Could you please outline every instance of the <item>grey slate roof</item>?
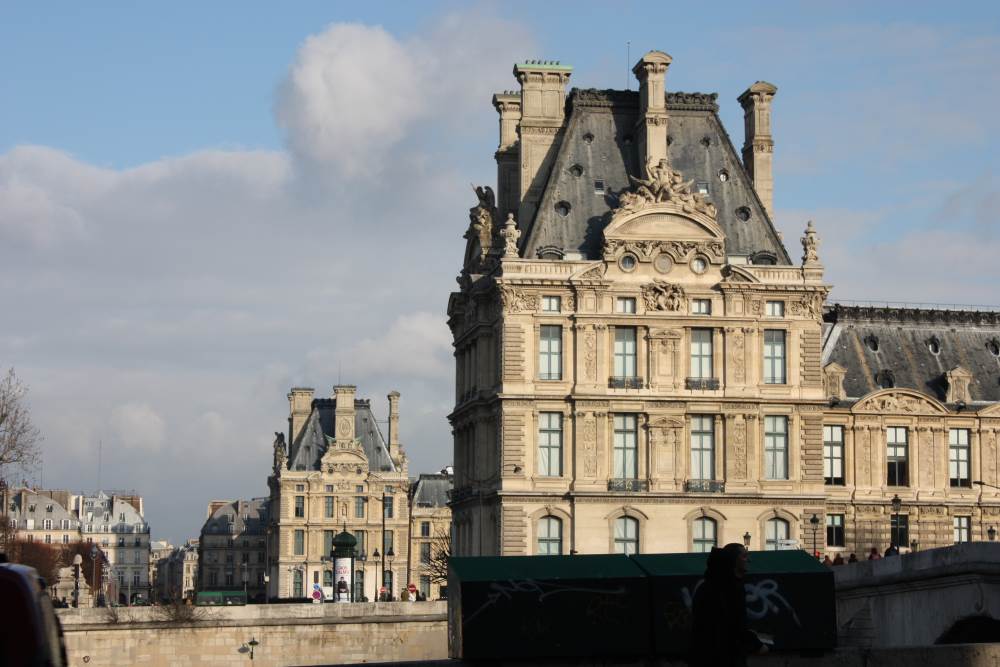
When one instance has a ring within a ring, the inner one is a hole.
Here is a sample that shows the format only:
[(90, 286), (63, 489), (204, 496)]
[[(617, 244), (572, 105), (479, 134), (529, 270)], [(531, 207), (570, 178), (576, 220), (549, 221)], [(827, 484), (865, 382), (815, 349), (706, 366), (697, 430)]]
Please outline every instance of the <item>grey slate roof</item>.
[[(611, 210), (617, 206), (617, 193), (630, 186), (628, 175), (639, 176), (638, 144), (634, 139), (634, 129), (638, 113), (638, 92), (572, 89), (568, 100), (565, 133), (533, 221), (520, 221), (526, 232), (522, 241), (522, 257), (537, 258), (539, 248), (554, 247), (568, 253), (579, 252), (585, 260), (599, 258), (601, 249), (601, 232), (610, 221)], [(726, 249), (728, 254), (751, 255), (762, 251), (773, 256), (777, 264), (790, 264), (789, 256), (756, 194), (749, 178), (717, 114), (716, 94), (667, 93), (668, 158), (673, 168), (680, 171), (689, 181), (708, 183), (707, 199), (718, 207), (718, 221), (727, 236)], [(555, 209), (560, 202), (570, 203), (569, 215), (562, 217)], [(745, 222), (737, 217), (737, 208), (748, 208), (751, 217)], [(604, 180), (605, 194), (595, 194), (594, 181)], [(721, 181), (719, 175), (724, 170), (729, 180)], [(582, 175), (575, 175), (575, 166), (582, 168)]]
[[(921, 391), (943, 402), (947, 393), (946, 372), (960, 366), (973, 374), (968, 390), (974, 402), (1000, 402), (1000, 357), (990, 350), (1000, 350), (1000, 313), (950, 310), (925, 310), (902, 308), (872, 308), (835, 305), (826, 312), (822, 364), (837, 363), (846, 369), (844, 388), (847, 396), (856, 399), (881, 388), (874, 378), (882, 369), (892, 372), (895, 386)], [(931, 349), (932, 338), (940, 350), (935, 354)]]
[[(335, 438), (335, 428), (334, 423), (336, 404), (336, 398), (314, 399), (312, 411), (301, 434), (290, 447), (288, 467), (291, 470), (319, 470), (320, 461), (328, 446)], [(395, 472), (396, 468), (389, 454), (386, 442), (377, 424), (369, 400), (355, 399), (355, 436), (359, 438), (371, 471)]]
[(9, 494), (9, 507), (3, 508), (9, 519), (18, 521), (18, 527), (26, 528), (26, 520), (34, 520), (34, 528), (41, 529), (43, 520), (48, 519), (53, 520), (54, 529), (61, 529), (63, 519), (69, 522), (68, 527), (74, 530), (79, 529), (79, 520), (66, 508), (49, 496), (25, 489)]
[[(254, 498), (249, 500), (236, 500), (219, 507), (206, 521), (202, 529), (202, 533), (231, 533), (236, 535), (245, 534), (264, 534), (268, 518), (269, 498)], [(232, 523), (233, 531), (228, 529)]]
[(421, 474), (415, 484), (413, 503), (415, 507), (435, 508), (447, 506), (449, 493), (454, 485), (452, 476), (444, 474)]

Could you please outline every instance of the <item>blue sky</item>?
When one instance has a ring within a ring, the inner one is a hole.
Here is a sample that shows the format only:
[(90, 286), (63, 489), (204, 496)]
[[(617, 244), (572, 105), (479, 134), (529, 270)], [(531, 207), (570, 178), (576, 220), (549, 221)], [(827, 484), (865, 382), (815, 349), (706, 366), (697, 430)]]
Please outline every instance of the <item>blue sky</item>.
[(32, 405), (45, 438), (45, 485), (90, 489), (96, 484), (96, 442), (104, 441), (105, 486), (134, 487), (146, 495), (154, 533), (177, 540), (197, 534), (207, 500), (264, 494), (272, 433), (284, 427), (287, 388), (305, 383), (328, 395), (340, 369), (382, 413), (389, 389), (402, 391), (402, 430), (414, 474), (450, 463), (451, 359), (444, 310), (461, 260), (470, 182), (493, 182), (496, 127), (490, 92), (514, 87), (512, 62), (536, 57), (573, 64), (572, 86), (624, 88), (627, 80), (626, 42), (631, 41), (631, 62), (653, 47), (672, 54), (668, 90), (718, 92), (722, 118), (736, 146), (744, 139), (737, 95), (758, 78), (778, 85), (774, 106), (776, 221), (794, 258), (805, 220), (814, 219), (822, 239), (820, 251), (836, 298), (997, 304), (1000, 117), (1000, 12), (994, 3), (746, 3), (715, 4), (546, 2), (462, 3), (22, 3), (0, 4), (0, 312), (15, 314), (0, 329), (0, 366), (14, 366), (32, 391)]

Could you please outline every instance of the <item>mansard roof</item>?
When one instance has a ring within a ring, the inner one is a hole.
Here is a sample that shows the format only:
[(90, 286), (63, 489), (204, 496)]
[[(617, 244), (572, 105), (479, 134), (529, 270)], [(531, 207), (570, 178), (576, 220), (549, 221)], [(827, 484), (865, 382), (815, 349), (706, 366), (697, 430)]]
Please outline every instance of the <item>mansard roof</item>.
[(414, 507), (427, 508), (433, 508), (446, 507), (448, 502), (448, 495), (453, 486), (453, 479), (451, 475), (443, 474), (421, 474), (416, 481), (413, 501)]
[(52, 519), (57, 527), (62, 520), (68, 520), (72, 528), (78, 528), (80, 522), (70, 511), (54, 498), (44, 492), (37, 492), (30, 489), (23, 489), (12, 493), (8, 497), (9, 507), (1, 509), (0, 513), (5, 513), (12, 519), (22, 520), (31, 519), (40, 522), (45, 519)]
[(947, 395), (946, 372), (960, 367), (972, 373), (969, 393), (973, 403), (1000, 401), (1000, 312), (965, 310), (847, 306), (836, 304), (825, 313), (822, 365), (837, 363), (845, 369), (844, 390), (848, 399), (857, 399), (882, 388), (879, 381), (889, 379), (894, 387), (913, 389), (945, 402)]
[[(290, 446), (288, 470), (319, 470), (322, 457), (330, 443), (335, 440), (335, 421), (336, 397), (327, 399), (314, 399), (312, 406), (312, 411), (299, 437)], [(389, 454), (387, 444), (378, 426), (369, 400), (355, 399), (355, 437), (359, 439), (370, 470), (374, 472), (398, 472)]]
[[(269, 498), (254, 498), (249, 500), (237, 500), (229, 502), (216, 509), (206, 521), (202, 529), (202, 533), (263, 534), (268, 519), (269, 503)], [(229, 530), (229, 525), (233, 525), (233, 531)]]
[[(631, 185), (628, 176), (641, 176), (635, 128), (639, 112), (639, 93), (630, 91), (572, 89), (568, 102), (564, 134), (533, 221), (523, 221), (522, 257), (537, 258), (540, 248), (557, 248), (568, 254), (579, 253), (585, 259), (600, 258), (602, 230), (610, 221), (612, 209), (618, 205), (616, 194)], [(790, 258), (756, 193), (717, 113), (716, 94), (667, 92), (667, 154), (672, 168), (682, 173), (687, 180), (708, 184), (706, 199), (718, 208), (718, 221), (726, 235), (726, 252), (731, 255), (770, 255), (779, 264), (791, 264)], [(604, 181), (605, 194), (595, 194), (595, 180)], [(569, 212), (564, 217), (556, 208), (561, 202), (569, 203)]]

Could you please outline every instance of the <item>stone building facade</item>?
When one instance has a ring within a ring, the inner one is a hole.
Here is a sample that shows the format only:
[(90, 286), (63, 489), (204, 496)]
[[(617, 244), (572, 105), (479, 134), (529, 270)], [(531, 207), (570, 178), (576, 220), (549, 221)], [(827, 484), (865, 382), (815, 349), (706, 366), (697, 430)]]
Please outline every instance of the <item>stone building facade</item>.
[(382, 585), (396, 597), (406, 584), (409, 522), (407, 458), (399, 437), (399, 393), (389, 393), (388, 438), (384, 437), (368, 400), (357, 399), (355, 385), (337, 385), (332, 398), (316, 398), (312, 388), (293, 388), (288, 395), (290, 410), (287, 433), (276, 433), (272, 474), (269, 478), (272, 534), (278, 537), (270, 543), (269, 596), (295, 599), (311, 595), (315, 584), (328, 591), (333, 585), (332, 563), (328, 561), (334, 536), (345, 529), (357, 538), (357, 556), (354, 575), (354, 599), (374, 599)]
[(198, 591), (245, 590), (249, 600), (263, 600), (265, 594), (267, 566), (269, 511), (269, 500), (265, 498), (255, 498), (250, 500), (212, 501), (208, 504), (206, 521), (203, 525), (198, 542)]
[(410, 486), (410, 520), (409, 533), (410, 575), (407, 580), (415, 584), (420, 595), (428, 600), (440, 599), (447, 596), (447, 583), (444, 571), (451, 546), (451, 513), (448, 504), (453, 482), (452, 474), (447, 468), (436, 474), (421, 474)]
[[(944, 474), (946, 440), (954, 429), (966, 429), (971, 476), (996, 464), (994, 427), (988, 417), (997, 401), (996, 317), (969, 316), (978, 330), (976, 369), (958, 367), (969, 343), (963, 337), (921, 375), (881, 366), (856, 350), (842, 351), (858, 313), (828, 306), (817, 232), (809, 222), (801, 238), (802, 258), (793, 260), (771, 221), (773, 206), (771, 107), (777, 88), (759, 81), (740, 95), (746, 133), (741, 160), (721, 123), (715, 94), (666, 92), (665, 77), (672, 58), (654, 50), (635, 65), (639, 91), (566, 90), (572, 69), (559, 63), (535, 61), (514, 66), (521, 91), (493, 96), (500, 118), (497, 189), (477, 187), (459, 285), (447, 305), (456, 358), (456, 404), (450, 416), (454, 435), (453, 548), (458, 555), (700, 551), (735, 540), (763, 550), (801, 546), (859, 551), (889, 546), (890, 521), (902, 528), (889, 507), (897, 494), (912, 526), (924, 516), (919, 542), (929, 547), (966, 534), (946, 528), (963, 511), (976, 537), (1000, 506), (995, 489), (949, 486)], [(927, 441), (931, 469), (899, 448), (900, 427)], [(894, 480), (883, 470), (891, 437)], [(838, 466), (853, 469), (838, 483), (829, 472)], [(845, 435), (840, 449), (829, 442), (839, 427)], [(879, 321), (900, 319), (899, 311), (885, 312)]]

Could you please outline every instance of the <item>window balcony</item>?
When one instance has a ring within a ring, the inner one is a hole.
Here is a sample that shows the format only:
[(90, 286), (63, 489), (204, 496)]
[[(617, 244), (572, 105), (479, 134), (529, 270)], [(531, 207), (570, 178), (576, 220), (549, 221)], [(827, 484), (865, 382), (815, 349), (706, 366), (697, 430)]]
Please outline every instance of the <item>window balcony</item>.
[(608, 483), (608, 490), (619, 492), (644, 492), (648, 491), (648, 481), (629, 478), (611, 478)]
[(715, 378), (696, 378), (688, 377), (685, 381), (685, 388), (693, 390), (718, 390), (720, 387), (719, 379)]
[(725, 493), (725, 482), (716, 480), (687, 480), (685, 483), (685, 491), (691, 492), (714, 493)]
[(644, 388), (643, 378), (636, 376), (611, 376), (609, 379), (609, 388), (616, 389), (640, 389)]

